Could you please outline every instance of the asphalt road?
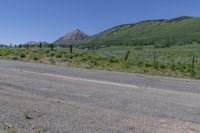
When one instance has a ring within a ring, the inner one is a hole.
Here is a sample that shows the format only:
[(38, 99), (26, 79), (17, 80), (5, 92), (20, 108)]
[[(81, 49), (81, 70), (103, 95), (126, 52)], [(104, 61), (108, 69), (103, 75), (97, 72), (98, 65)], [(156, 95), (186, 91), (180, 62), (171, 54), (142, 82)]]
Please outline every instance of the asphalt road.
[[(175, 132), (180, 133), (200, 132), (200, 81), (196, 80), (190, 80), (170, 78), (156, 77), (136, 74), (132, 74), (113, 72), (62, 67), (39, 64), (0, 60), (0, 132), (4, 133), (9, 128), (20, 133), (34, 133), (39, 131), (55, 133), (132, 133), (136, 132), (141, 133), (171, 133)], [(24, 118), (24, 114), (28, 114), (29, 118)]]

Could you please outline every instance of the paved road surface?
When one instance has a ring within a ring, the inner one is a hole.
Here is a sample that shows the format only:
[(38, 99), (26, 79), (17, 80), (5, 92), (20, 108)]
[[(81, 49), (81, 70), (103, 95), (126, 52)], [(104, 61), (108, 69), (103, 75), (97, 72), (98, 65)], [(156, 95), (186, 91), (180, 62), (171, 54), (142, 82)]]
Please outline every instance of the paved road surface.
[[(9, 125), (12, 129), (21, 133), (34, 132), (41, 130), (53, 133), (132, 133), (136, 132), (141, 133), (171, 133), (175, 132), (180, 133), (200, 132), (200, 81), (194, 80), (188, 80), (147, 76), (142, 75), (103, 71), (61, 67), (39, 64), (0, 60), (0, 133), (5, 131), (4, 129)], [(24, 115), (28, 112), (30, 119), (25, 119)]]

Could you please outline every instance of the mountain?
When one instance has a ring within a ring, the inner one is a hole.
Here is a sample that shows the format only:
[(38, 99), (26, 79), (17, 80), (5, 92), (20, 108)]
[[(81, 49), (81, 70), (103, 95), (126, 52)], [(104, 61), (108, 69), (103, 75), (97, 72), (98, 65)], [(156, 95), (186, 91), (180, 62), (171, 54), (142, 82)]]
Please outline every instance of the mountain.
[(164, 19), (154, 20), (148, 20), (142, 21), (138, 23), (121, 25), (115, 27), (102, 32), (88, 38), (82, 41), (77, 42), (80, 45), (134, 45), (135, 42), (145, 42), (145, 44), (153, 43), (153, 42), (161, 40), (172, 40), (177, 42), (178, 41), (193, 41), (200, 40), (200, 18), (191, 17), (187, 16), (183, 16), (169, 20)]
[(27, 42), (21, 45), (27, 45), (27, 44), (31, 46), (40, 45), (38, 44), (46, 45), (50, 44), (50, 43), (43, 41), (38, 42), (32, 41), (28, 41), (30, 42)]
[(90, 36), (78, 29), (75, 30), (73, 30), (73, 31), (68, 33), (64, 36), (55, 41), (54, 44), (68, 45), (71, 44), (75, 43), (76, 41), (83, 40), (89, 37)]

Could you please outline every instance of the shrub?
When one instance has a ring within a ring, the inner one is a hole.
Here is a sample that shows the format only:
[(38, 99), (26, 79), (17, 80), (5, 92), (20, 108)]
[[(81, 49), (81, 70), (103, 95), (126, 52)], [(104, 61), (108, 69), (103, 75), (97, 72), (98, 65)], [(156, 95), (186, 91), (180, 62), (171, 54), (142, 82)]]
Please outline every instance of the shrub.
[(135, 46), (135, 50), (143, 50), (143, 46)]
[(176, 65), (175, 64), (171, 64), (171, 66), (170, 66), (172, 71), (175, 71), (176, 69)]
[(4, 132), (11, 133), (17, 133), (17, 132), (11, 124), (7, 123), (3, 123), (1, 127), (0, 128), (1, 129), (6, 131)]
[(81, 56), (80, 59), (81, 57), (81, 62), (83, 62), (87, 61), (87, 57), (85, 56)]
[(33, 119), (31, 117), (31, 113), (29, 112), (24, 112), (21, 114), (23, 119)]
[(26, 56), (26, 54), (24, 53), (20, 53), (20, 57), (23, 58), (27, 57)]
[(110, 63), (119, 63), (119, 59), (118, 59), (115, 57), (109, 57), (109, 59), (108, 59)]
[(181, 45), (185, 45), (184, 41), (178, 41), (176, 44), (176, 45), (181, 46)]
[(168, 41), (164, 40), (159, 40), (161, 41), (157, 41), (154, 43), (154, 47), (157, 48), (163, 48), (170, 47), (170, 43)]
[(50, 57), (54, 57), (55, 55), (55, 53), (54, 52), (50, 52), (49, 55)]
[(144, 63), (144, 61), (142, 60), (138, 60), (137, 62), (137, 66), (141, 67)]
[(97, 65), (98, 63), (98, 61), (96, 60), (91, 60), (90, 63), (94, 65)]
[(144, 63), (145, 67), (152, 67), (154, 65), (149, 61), (148, 61)]
[(10, 59), (14, 60), (19, 60), (19, 57), (17, 56), (15, 56)]
[(39, 60), (38, 56), (34, 56), (33, 59), (35, 60)]
[(1, 49), (0, 50), (0, 56), (8, 56), (12, 54), (13, 54), (13, 50), (5, 48)]
[(167, 68), (166, 67), (165, 64), (160, 64), (160, 68), (163, 69)]
[(55, 62), (54, 58), (49, 58), (49, 62), (53, 64), (55, 64)]
[(55, 54), (56, 58), (60, 58), (64, 56), (65, 52), (64, 54), (64, 51), (57, 51)]

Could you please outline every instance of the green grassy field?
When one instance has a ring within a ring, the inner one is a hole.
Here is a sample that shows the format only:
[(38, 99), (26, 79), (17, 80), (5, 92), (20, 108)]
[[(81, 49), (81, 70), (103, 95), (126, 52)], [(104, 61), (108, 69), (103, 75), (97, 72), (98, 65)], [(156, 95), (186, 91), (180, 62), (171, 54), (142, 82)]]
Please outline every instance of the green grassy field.
[(180, 17), (170, 20), (150, 20), (139, 22), (140, 23), (130, 24), (120, 25), (97, 34), (87, 39), (78, 42), (79, 45), (94, 46), (110, 45), (111, 46), (118, 45), (122, 46), (144, 45), (155, 44), (159, 41), (163, 41), (163, 40), (170, 43), (170, 45), (175, 45), (179, 43), (186, 43), (194, 41), (200, 41), (200, 18), (184, 17)]
[[(129, 72), (142, 73), (154, 75), (160, 75), (177, 77), (188, 78), (195, 78), (200, 79), (200, 44), (190, 44), (188, 45), (178, 46), (174, 46), (166, 48), (156, 48), (150, 45), (148, 46), (115, 46), (103, 48), (95, 50), (78, 49), (74, 49), (72, 54), (70, 53), (68, 48), (55, 48), (53, 51), (49, 48), (41, 48), (43, 49), (35, 48), (31, 48), (27, 49), (23, 48), (0, 48), (0, 58), (7, 59), (24, 61), (58, 65), (67, 66), (80, 67), (90, 69), (94, 68), (95, 69), (100, 69), (118, 71)], [(124, 59), (127, 51), (130, 51), (130, 54), (127, 60)], [(194, 55), (194, 61), (192, 60)]]

